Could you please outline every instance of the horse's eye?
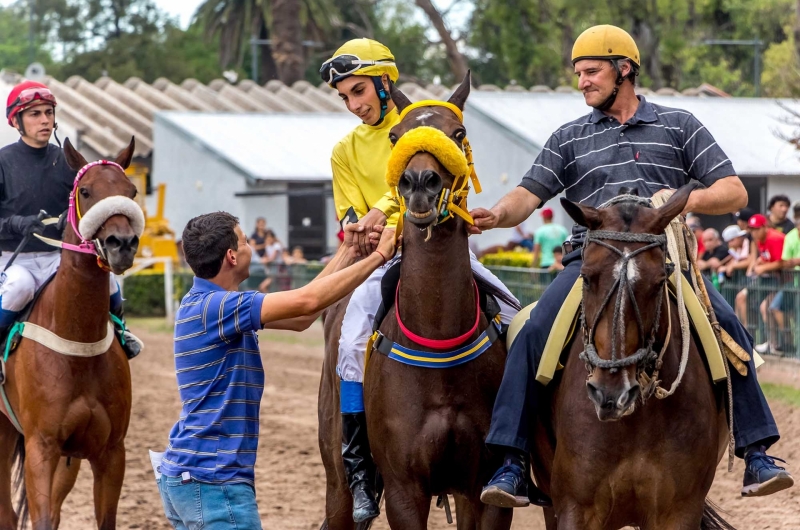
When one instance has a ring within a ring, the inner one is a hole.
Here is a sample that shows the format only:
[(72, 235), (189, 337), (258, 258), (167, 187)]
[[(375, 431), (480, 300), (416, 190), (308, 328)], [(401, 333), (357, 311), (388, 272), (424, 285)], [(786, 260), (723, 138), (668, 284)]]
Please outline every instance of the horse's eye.
[(463, 142), (463, 141), (466, 137), (466, 131), (463, 129), (458, 129), (454, 134), (454, 138), (459, 142)]
[(397, 135), (394, 133), (390, 132), (389, 135), (389, 139), (393, 146), (396, 143), (398, 139)]
[(89, 192), (86, 188), (82, 187), (79, 190), (80, 193), (83, 198), (88, 198), (90, 197), (90, 193)]

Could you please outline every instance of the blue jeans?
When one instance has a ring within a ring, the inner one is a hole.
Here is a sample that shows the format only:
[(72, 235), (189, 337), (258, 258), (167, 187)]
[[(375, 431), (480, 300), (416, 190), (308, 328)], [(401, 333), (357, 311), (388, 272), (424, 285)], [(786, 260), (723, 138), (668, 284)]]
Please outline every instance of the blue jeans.
[(172, 526), (177, 530), (261, 530), (262, 528), (255, 498), (254, 488), (247, 483), (215, 484), (202, 483), (191, 479), (184, 484), (180, 477), (169, 477), (162, 475), (157, 481), (158, 486), (166, 516)]

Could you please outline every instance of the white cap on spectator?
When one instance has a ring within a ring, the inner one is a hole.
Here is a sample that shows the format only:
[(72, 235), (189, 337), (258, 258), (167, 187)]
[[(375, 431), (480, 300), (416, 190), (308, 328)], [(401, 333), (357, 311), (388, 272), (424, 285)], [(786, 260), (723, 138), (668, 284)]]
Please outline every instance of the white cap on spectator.
[(747, 231), (740, 228), (736, 225), (730, 225), (723, 230), (722, 237), (725, 243), (729, 242), (737, 237), (743, 236), (747, 234)]

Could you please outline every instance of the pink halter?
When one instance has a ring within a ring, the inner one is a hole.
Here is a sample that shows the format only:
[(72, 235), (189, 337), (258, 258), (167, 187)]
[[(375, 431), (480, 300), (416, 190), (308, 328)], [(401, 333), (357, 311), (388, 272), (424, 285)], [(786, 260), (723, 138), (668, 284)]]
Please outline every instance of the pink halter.
[(62, 243), (62, 248), (80, 253), (93, 254), (102, 257), (97, 246), (94, 241), (85, 239), (79, 230), (78, 223), (82, 215), (79, 210), (79, 207), (77, 194), (79, 182), (89, 169), (96, 166), (107, 165), (115, 167), (124, 173), (124, 169), (117, 163), (105, 160), (99, 160), (87, 164), (80, 169), (75, 178), (72, 190), (69, 197), (69, 204), (67, 218), (75, 233), (81, 240), (80, 245), (75, 245), (67, 243)]

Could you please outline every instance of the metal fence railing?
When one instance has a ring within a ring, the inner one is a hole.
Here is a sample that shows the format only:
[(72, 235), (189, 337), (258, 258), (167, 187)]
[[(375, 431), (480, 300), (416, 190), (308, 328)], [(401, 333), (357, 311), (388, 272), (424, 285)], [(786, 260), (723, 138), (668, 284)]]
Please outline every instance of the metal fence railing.
[[(756, 345), (765, 345), (771, 354), (800, 359), (800, 271), (783, 271), (760, 277), (747, 277), (742, 271), (731, 277), (724, 277), (708, 274), (714, 286), (735, 310), (737, 315), (754, 338)], [(251, 276), (243, 285), (242, 289), (257, 289), (269, 277), (267, 291), (272, 292), (298, 288), (310, 282), (323, 268), (322, 264), (314, 262), (301, 265), (252, 265)], [(499, 266), (487, 267), (502, 281), (524, 306), (528, 305), (539, 299), (556, 274), (543, 269), (534, 269)]]

